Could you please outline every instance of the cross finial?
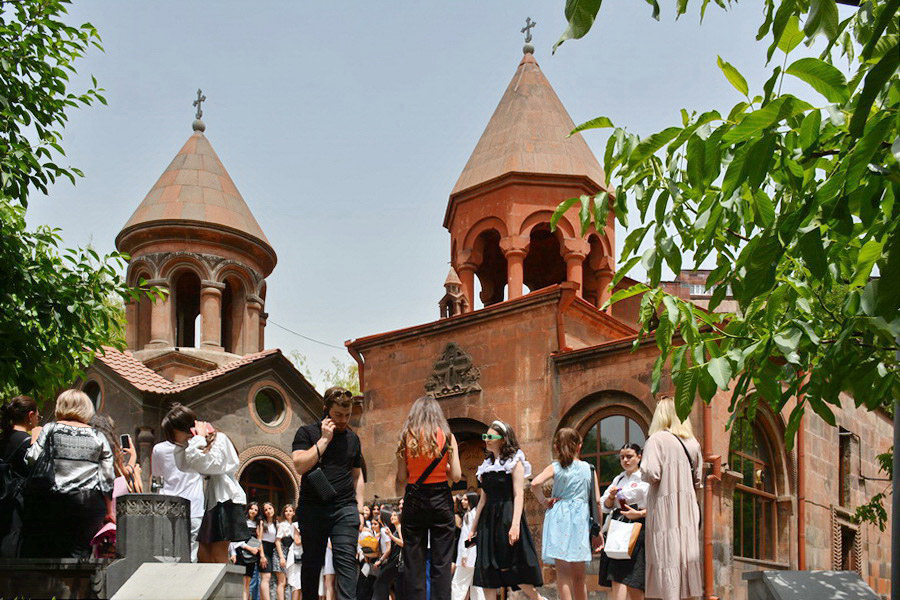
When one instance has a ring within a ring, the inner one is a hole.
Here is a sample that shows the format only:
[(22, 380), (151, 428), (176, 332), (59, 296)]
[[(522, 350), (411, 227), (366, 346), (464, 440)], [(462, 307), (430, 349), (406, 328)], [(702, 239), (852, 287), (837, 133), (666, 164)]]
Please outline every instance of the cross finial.
[(530, 43), (532, 39), (531, 30), (537, 23), (531, 20), (528, 16), (526, 20), (526, 25), (521, 30), (521, 32), (526, 34), (525, 40), (526, 44)]
[(203, 114), (202, 109), (202, 102), (206, 100), (206, 97), (202, 94), (202, 90), (198, 88), (197, 93), (197, 99), (192, 103), (197, 109), (195, 117), (198, 121), (201, 119)]

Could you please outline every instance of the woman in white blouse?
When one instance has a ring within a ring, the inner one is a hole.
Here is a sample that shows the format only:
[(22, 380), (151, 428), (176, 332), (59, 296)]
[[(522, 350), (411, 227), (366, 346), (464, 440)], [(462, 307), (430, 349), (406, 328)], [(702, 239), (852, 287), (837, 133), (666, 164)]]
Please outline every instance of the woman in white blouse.
[(603, 494), (601, 502), (601, 510), (610, 515), (609, 519), (641, 523), (642, 527), (631, 557), (627, 559), (610, 559), (604, 551), (601, 556), (599, 584), (613, 589), (609, 600), (643, 600), (645, 584), (645, 554), (644, 545), (646, 509), (646, 502), (649, 484), (642, 480), (640, 465), (642, 450), (640, 444), (625, 444), (620, 450), (619, 457), (623, 472), (616, 476)]
[(179, 404), (175, 404), (162, 420), (162, 429), (166, 439), (175, 445), (174, 455), (176, 467), (181, 471), (199, 473), (207, 478), (206, 508), (198, 536), (199, 545), (198, 562), (223, 563), (228, 562), (228, 546), (231, 541), (242, 541), (246, 539), (245, 494), (235, 477), (239, 464), (238, 454), (232, 442), (224, 433), (216, 431), (209, 423), (197, 420), (195, 412)]
[(484, 600), (484, 595), (481, 589), (472, 585), (474, 575), (477, 550), (475, 544), (469, 543), (469, 535), (472, 531), (476, 508), (479, 501), (479, 496), (477, 492), (470, 491), (461, 497), (460, 502), (463, 513), (460, 526), (460, 532), (451, 592), (453, 600)]

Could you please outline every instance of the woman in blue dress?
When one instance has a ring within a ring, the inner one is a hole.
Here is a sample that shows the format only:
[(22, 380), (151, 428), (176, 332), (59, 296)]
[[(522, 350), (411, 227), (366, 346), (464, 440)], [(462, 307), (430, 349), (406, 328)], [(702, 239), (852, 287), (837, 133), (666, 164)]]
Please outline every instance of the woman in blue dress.
[[(557, 460), (543, 470), (531, 483), (532, 491), (542, 505), (548, 508), (543, 525), (542, 558), (545, 564), (556, 564), (559, 600), (586, 600), (587, 594), (585, 575), (586, 565), (592, 558), (592, 546), (590, 536), (590, 488), (594, 485), (594, 497), (599, 499), (599, 486), (590, 464), (577, 459), (582, 443), (582, 438), (574, 429), (562, 428), (554, 435), (553, 445)], [(553, 487), (552, 498), (546, 499), (541, 488), (551, 480)]]

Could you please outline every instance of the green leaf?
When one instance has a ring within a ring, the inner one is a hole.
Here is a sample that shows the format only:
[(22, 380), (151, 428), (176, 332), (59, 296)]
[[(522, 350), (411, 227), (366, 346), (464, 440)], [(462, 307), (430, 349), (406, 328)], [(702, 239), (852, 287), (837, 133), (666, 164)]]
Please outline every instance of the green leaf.
[(859, 55), (865, 60), (868, 60), (873, 54), (875, 48), (881, 38), (884, 31), (888, 24), (892, 22), (896, 23), (896, 16), (897, 12), (900, 7), (900, 0), (889, 0), (886, 4), (882, 5), (880, 14), (870, 34), (869, 40)]
[(602, 308), (604, 309), (613, 304), (619, 301), (647, 292), (650, 288), (646, 285), (642, 283), (638, 283), (626, 289), (616, 290)]
[(772, 339), (776, 346), (786, 355), (796, 352), (802, 335), (802, 331), (795, 327), (791, 327), (786, 330), (775, 334)]
[(872, 270), (875, 264), (881, 257), (884, 243), (873, 239), (865, 243), (860, 250), (858, 256), (854, 275), (850, 284), (853, 287), (862, 287), (867, 283)]
[(696, 396), (697, 388), (697, 371), (694, 369), (686, 369), (675, 376), (676, 391), (675, 398), (676, 410), (680, 419), (684, 421), (689, 417)]
[(755, 221), (760, 227), (767, 228), (771, 226), (775, 221), (775, 207), (772, 201), (764, 191), (757, 190), (752, 197), (755, 215)]
[(836, 67), (820, 59), (807, 57), (795, 61), (787, 68), (785, 72), (798, 78), (807, 83), (826, 98), (829, 102), (844, 103), (849, 99), (850, 93), (845, 77)]
[(555, 231), (561, 216), (581, 200), (578, 198), (570, 198), (559, 204), (559, 205), (551, 216), (550, 223), (551, 231)]
[(723, 357), (718, 357), (710, 360), (707, 366), (707, 370), (712, 377), (719, 389), (727, 390), (732, 374), (731, 365), (727, 358)]
[(678, 135), (682, 128), (676, 127), (669, 127), (642, 140), (631, 155), (629, 161), (629, 165), (635, 165), (643, 161), (653, 154)]
[(869, 123), (862, 137), (857, 143), (849, 157), (849, 165), (846, 178), (846, 191), (852, 191), (857, 188), (869, 164), (883, 142), (887, 142), (886, 137), (891, 127), (892, 115), (886, 115), (879, 120)]
[(582, 131), (592, 129), (611, 128), (615, 127), (611, 120), (604, 116), (600, 116), (585, 122), (577, 126), (569, 133), (567, 137), (571, 137), (573, 135)]
[(802, 258), (813, 277), (820, 280), (824, 278), (827, 270), (827, 261), (820, 230), (817, 226), (803, 235), (798, 241), (798, 248)]
[(799, 141), (801, 146), (804, 151), (808, 151), (818, 142), (821, 125), (821, 112), (818, 110), (811, 110), (804, 118), (801, 124)]
[(718, 57), (717, 64), (722, 71), (729, 82), (744, 96), (748, 96), (749, 92), (748, 84), (745, 79), (738, 70), (729, 63), (724, 61), (719, 55)]
[(722, 142), (729, 144), (744, 141), (759, 134), (763, 130), (775, 124), (796, 114), (804, 112), (812, 108), (809, 104), (790, 95), (785, 95), (774, 100), (769, 104), (762, 108), (746, 115), (738, 124), (722, 136)]
[(557, 42), (553, 45), (552, 52), (555, 54), (556, 49), (563, 43), (570, 39), (579, 39), (586, 35), (591, 28), (602, 4), (602, 0), (567, 0), (565, 6), (565, 16), (568, 26)]
[(838, 28), (838, 11), (835, 0), (810, 0), (810, 7), (804, 27), (804, 31), (808, 37), (812, 38), (821, 32), (830, 40), (837, 34)]
[(877, 96), (897, 70), (900, 59), (900, 50), (896, 44), (892, 49), (888, 51), (870, 71), (865, 78), (863, 88), (849, 125), (849, 132), (855, 137), (860, 137), (863, 133), (872, 106)]
[(776, 46), (787, 55), (802, 42), (805, 36), (803, 32), (799, 29), (799, 19), (796, 15), (792, 15), (787, 21)]
[[(751, 192), (756, 191), (768, 175), (770, 166), (774, 158), (775, 147), (776, 139), (774, 135), (765, 135), (752, 146), (746, 159), (746, 164), (747, 182)], [(771, 218), (769, 222), (774, 221), (774, 205), (769, 212), (771, 212)]]

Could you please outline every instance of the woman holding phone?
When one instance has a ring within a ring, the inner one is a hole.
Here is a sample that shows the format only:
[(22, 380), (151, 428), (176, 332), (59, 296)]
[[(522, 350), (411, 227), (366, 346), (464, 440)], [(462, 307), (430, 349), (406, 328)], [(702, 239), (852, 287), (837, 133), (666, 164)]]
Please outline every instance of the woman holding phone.
[(642, 527), (631, 557), (627, 559), (610, 559), (605, 552), (601, 552), (599, 584), (604, 586), (612, 587), (611, 600), (643, 600), (645, 585), (645, 534), (646, 502), (649, 484), (643, 481), (640, 466), (642, 451), (640, 444), (625, 444), (619, 451), (619, 458), (623, 471), (612, 482), (601, 497), (601, 510), (610, 515), (610, 519), (641, 523)]

